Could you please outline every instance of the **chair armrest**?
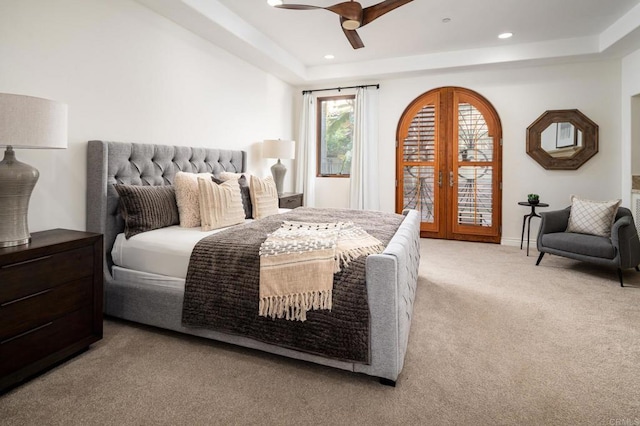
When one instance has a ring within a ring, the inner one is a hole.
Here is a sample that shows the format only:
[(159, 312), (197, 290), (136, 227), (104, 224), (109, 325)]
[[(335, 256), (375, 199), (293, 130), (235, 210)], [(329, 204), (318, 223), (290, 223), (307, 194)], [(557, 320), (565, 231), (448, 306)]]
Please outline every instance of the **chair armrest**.
[(640, 241), (638, 237), (637, 230), (634, 222), (632, 216), (624, 216), (615, 221), (612, 227), (611, 237), (612, 243), (619, 253), (620, 259), (620, 267), (624, 269), (634, 267), (640, 263)]
[(541, 222), (538, 235), (538, 239), (545, 234), (559, 232), (564, 232), (567, 228), (570, 212), (570, 207), (565, 208), (567, 209), (540, 213), (541, 217)]

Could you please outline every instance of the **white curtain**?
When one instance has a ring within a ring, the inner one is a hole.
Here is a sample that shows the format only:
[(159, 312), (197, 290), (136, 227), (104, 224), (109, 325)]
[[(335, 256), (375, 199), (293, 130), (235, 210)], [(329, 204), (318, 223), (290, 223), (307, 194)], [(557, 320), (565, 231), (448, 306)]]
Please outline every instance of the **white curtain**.
[(378, 143), (378, 90), (374, 88), (366, 88), (362, 87), (357, 90), (355, 98), (353, 143), (350, 178), (350, 209), (379, 210), (380, 206), (379, 200)]
[(296, 172), (295, 191), (303, 194), (303, 205), (311, 207), (315, 205), (316, 140), (315, 119), (315, 108), (313, 95), (310, 93), (303, 94), (303, 101), (296, 154), (297, 162)]

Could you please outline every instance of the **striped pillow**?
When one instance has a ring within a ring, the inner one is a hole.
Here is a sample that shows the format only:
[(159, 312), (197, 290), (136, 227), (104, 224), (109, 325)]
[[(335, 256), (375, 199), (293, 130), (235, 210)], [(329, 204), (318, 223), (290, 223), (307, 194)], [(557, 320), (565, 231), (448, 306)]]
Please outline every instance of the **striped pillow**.
[(198, 180), (200, 213), (201, 226), (203, 231), (207, 231), (245, 222), (245, 217), (239, 185), (235, 179), (218, 184), (207, 178), (199, 177)]
[(277, 191), (274, 180), (271, 176), (261, 179), (255, 176), (251, 175), (250, 180), (250, 192), (253, 210), (253, 218), (258, 219), (278, 213), (279, 201)]
[(249, 219), (253, 218), (253, 210), (250, 192), (250, 180), (245, 176), (252, 176), (248, 175), (228, 172), (222, 172), (219, 177), (218, 182), (216, 182), (216, 177), (213, 178), (215, 183), (221, 183), (222, 181), (233, 180), (237, 180), (240, 186), (242, 198), (243, 205), (245, 213), (245, 218)]
[(135, 185), (115, 184), (114, 186), (120, 197), (120, 210), (125, 222), (125, 235), (126, 239), (140, 233), (177, 224), (179, 223), (179, 218), (175, 195), (174, 187), (165, 185), (161, 186), (141, 186)]
[(572, 195), (572, 204), (567, 228), (566, 232), (580, 233), (606, 237), (610, 237), (611, 233), (611, 229), (621, 200), (616, 200), (600, 202), (582, 199)]

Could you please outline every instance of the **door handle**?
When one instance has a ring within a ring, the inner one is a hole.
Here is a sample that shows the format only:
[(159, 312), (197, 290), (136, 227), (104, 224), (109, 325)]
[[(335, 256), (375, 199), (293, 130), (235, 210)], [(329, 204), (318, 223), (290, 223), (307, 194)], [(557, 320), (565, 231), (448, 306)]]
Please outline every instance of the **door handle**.
[(453, 187), (454, 185), (454, 178), (453, 171), (450, 171), (449, 174), (449, 181), (450, 187)]
[(443, 174), (442, 171), (439, 171), (439, 175), (438, 184), (439, 187), (442, 187)]

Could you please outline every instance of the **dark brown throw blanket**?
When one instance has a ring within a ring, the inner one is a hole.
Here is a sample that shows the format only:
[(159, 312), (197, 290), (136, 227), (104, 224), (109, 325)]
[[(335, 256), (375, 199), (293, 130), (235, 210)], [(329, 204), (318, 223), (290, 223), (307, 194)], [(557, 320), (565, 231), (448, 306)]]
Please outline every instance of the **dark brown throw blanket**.
[(266, 318), (258, 315), (260, 262), (258, 252), (267, 235), (279, 228), (284, 220), (311, 222), (351, 221), (382, 242), (386, 246), (399, 227), (404, 217), (396, 214), (342, 209), (299, 208), (287, 213), (275, 215), (223, 231), (205, 238), (197, 243), (192, 253), (186, 279), (182, 321), (184, 326), (205, 328), (248, 337), (279, 346), (345, 361), (369, 363), (369, 312), (365, 279), (365, 255), (353, 261), (348, 268), (334, 275), (332, 311), (309, 311), (305, 322)]

